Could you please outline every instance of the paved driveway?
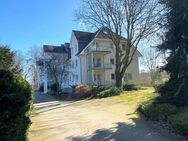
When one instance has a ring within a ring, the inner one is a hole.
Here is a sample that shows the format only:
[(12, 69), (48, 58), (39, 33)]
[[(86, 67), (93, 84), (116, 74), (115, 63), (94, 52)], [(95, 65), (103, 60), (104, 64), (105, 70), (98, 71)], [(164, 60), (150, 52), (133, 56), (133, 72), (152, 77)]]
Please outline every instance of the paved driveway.
[(95, 100), (83, 101), (76, 103), (60, 102), (51, 98), (51, 101), (39, 103), (35, 104), (35, 112), (31, 119), (33, 123), (30, 129), (29, 136), (30, 141), (184, 141), (185, 139), (168, 131), (163, 129), (157, 124), (150, 121), (145, 120), (139, 117), (136, 111), (135, 113), (136, 106), (132, 103), (121, 101), (112, 101), (108, 99)]

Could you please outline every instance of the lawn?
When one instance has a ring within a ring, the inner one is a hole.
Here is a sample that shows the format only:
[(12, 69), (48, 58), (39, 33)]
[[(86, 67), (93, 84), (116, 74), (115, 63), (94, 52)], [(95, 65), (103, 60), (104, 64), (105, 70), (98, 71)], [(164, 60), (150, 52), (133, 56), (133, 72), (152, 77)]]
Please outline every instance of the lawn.
[(143, 102), (149, 101), (157, 97), (158, 95), (159, 94), (155, 93), (153, 88), (141, 88), (140, 90), (136, 91), (123, 91), (120, 95), (120, 96), (111, 97), (113, 98), (111, 99), (118, 101), (116, 100), (120, 100), (124, 101), (137, 103), (139, 104)]

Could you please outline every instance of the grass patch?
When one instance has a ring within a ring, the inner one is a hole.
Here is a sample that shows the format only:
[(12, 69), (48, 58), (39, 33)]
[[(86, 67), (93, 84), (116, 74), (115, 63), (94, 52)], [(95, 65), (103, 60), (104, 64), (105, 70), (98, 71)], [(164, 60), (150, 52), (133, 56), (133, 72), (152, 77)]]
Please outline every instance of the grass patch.
[(156, 93), (154, 93), (154, 89), (152, 88), (145, 88), (141, 89), (137, 91), (128, 92), (126, 91), (122, 92), (120, 96), (116, 96), (112, 98), (115, 100), (122, 100), (130, 102), (140, 103), (148, 101), (152, 101), (151, 100), (156, 98), (159, 95)]

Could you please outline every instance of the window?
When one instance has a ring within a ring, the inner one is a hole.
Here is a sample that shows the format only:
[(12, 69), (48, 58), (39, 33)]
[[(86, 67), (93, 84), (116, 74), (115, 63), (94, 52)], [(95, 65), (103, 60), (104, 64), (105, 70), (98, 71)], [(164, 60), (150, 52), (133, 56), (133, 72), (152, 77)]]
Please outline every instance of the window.
[(126, 48), (125, 44), (122, 44), (122, 50), (125, 50)]
[(78, 82), (78, 75), (76, 75), (76, 82)]
[(99, 57), (97, 60), (97, 65), (96, 63), (97, 67), (101, 67), (101, 59)]
[(130, 73), (128, 73), (128, 79), (131, 80), (132, 80), (132, 74)]
[(111, 79), (114, 80), (115, 78), (115, 74), (113, 72), (111, 75)]
[(97, 76), (98, 81), (101, 81), (101, 75), (99, 73)]
[(94, 74), (94, 81), (96, 81), (96, 74)]
[(110, 60), (111, 64), (115, 65), (114, 64), (114, 59), (112, 57)]
[(104, 30), (103, 33), (105, 34), (109, 34), (107, 33), (109, 32)]
[(72, 74), (72, 82), (74, 82), (74, 74)]
[(133, 78), (132, 73), (126, 73), (124, 79), (126, 81), (134, 79)]
[(99, 43), (97, 41), (96, 43), (96, 48), (100, 47), (99, 46)]
[(113, 52), (114, 49), (114, 46), (111, 42), (110, 47), (110, 48)]

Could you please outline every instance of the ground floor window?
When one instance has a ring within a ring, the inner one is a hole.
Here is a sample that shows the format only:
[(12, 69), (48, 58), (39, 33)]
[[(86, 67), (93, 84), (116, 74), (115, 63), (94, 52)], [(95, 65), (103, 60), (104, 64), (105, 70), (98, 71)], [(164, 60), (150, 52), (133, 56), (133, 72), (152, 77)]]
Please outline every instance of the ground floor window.
[(113, 72), (111, 75), (111, 79), (114, 80), (115, 78), (115, 74)]
[(132, 73), (128, 73), (128, 80), (132, 80)]
[(126, 73), (124, 77), (124, 81), (132, 80), (133, 78), (132, 73)]
[(114, 59), (112, 58), (111, 57), (110, 61), (113, 66), (114, 64)]

